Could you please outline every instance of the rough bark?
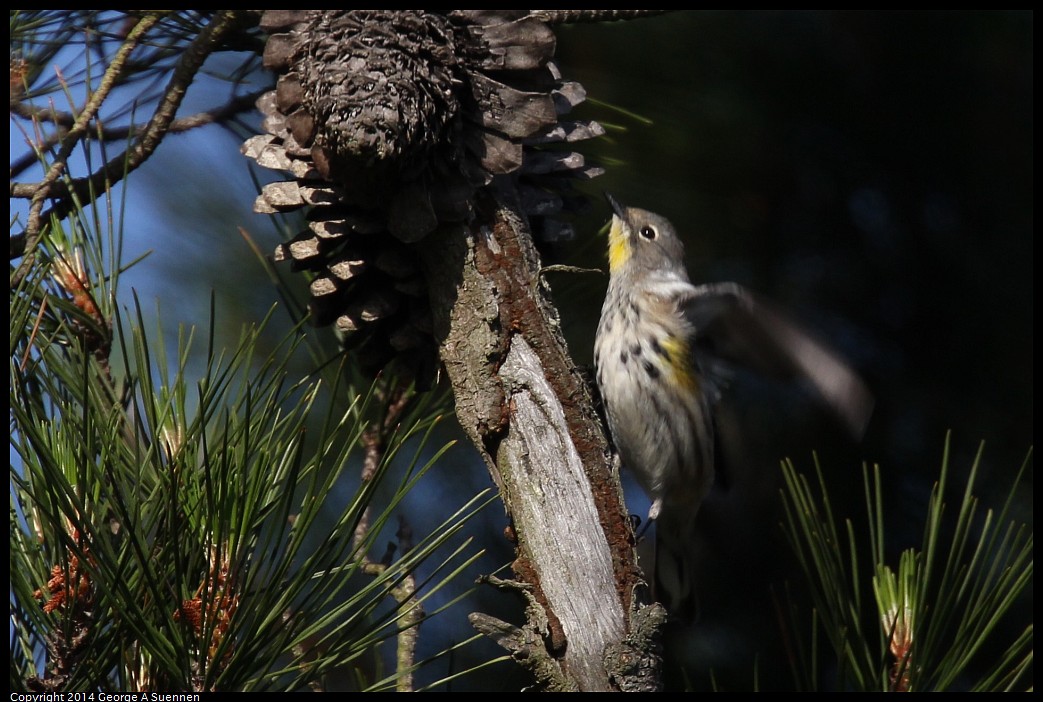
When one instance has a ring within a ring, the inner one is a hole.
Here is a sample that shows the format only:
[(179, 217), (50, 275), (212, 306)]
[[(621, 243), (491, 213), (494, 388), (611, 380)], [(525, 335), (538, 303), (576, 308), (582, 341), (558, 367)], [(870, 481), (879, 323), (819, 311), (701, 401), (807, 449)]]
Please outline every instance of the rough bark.
[[(551, 689), (610, 690), (622, 687), (615, 663), (606, 663), (606, 652), (628, 645), (636, 586), (641, 582), (633, 547), (633, 534), (609, 451), (586, 386), (569, 357), (531, 239), (509, 190), (497, 189), (479, 201), (478, 217), (470, 226), (443, 229), (424, 251), (440, 353), (455, 394), (458, 418), (485, 460), (502, 494), (519, 548), (514, 568), (530, 598), (528, 632), (505, 638), (514, 655), (537, 673), (541, 685)], [(654, 635), (648, 645), (656, 661)]]

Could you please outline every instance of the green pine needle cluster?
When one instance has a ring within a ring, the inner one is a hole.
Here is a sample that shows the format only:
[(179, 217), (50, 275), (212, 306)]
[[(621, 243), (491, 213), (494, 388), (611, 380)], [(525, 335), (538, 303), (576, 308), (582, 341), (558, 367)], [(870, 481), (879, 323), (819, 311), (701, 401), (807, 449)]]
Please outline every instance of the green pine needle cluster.
[[(490, 498), (482, 493), (460, 504), (432, 533), (381, 558), (405, 496), (450, 446), (430, 447), (440, 408), (437, 400), (400, 389), (397, 422), (382, 429), (380, 453), (368, 453), (367, 434), (386, 413), (391, 380), (354, 388), (346, 368), (330, 370), (326, 380), (293, 380), (287, 366), (302, 337), (295, 331), (265, 356), (256, 351), (263, 324), (246, 330), (233, 349), (215, 348), (213, 308), (201, 371), (190, 330), (177, 340), (177, 358), (167, 358), (163, 338), (148, 334), (139, 303), (121, 312), (114, 301), (119, 268), (107, 254), (120, 248), (112, 238), (103, 245), (81, 209), (66, 221), (52, 220), (46, 228), (36, 264), (11, 292), (10, 390), (12, 459), (10, 476), (11, 620), (11, 688), (34, 691), (168, 691), (324, 689), (332, 675), (358, 689), (395, 688), (421, 664), (411, 658), (387, 671), (385, 649), (398, 645), (435, 611), (424, 611), (424, 601), (475, 560), (477, 550), (458, 532)], [(363, 479), (364, 458), (377, 458)]]
[[(947, 518), (946, 504), (951, 470), (948, 441), (939, 476), (928, 501), (922, 545), (901, 551), (897, 566), (889, 561), (885, 548), (884, 491), (879, 468), (865, 469), (865, 490), (868, 519), (864, 528), (847, 518), (840, 529), (820, 469), (816, 488), (789, 463), (784, 464), (785, 531), (809, 583), (814, 608), (808, 637), (792, 636), (797, 683), (804, 689), (831, 688), (862, 691), (911, 691), (950, 690), (1003, 691), (1032, 688), (1033, 622), (1016, 628), (1020, 633), (1009, 637), (1009, 619), (1022, 599), (1030, 595), (1033, 569), (1033, 536), (1031, 526), (1015, 523), (1010, 512), (1016, 489), (1029, 467), (1031, 454), (1027, 457), (1001, 510), (982, 510), (973, 492), (981, 458), (980, 450), (961, 493), (955, 516)], [(807, 625), (794, 604), (786, 614), (792, 632), (807, 631)], [(868, 556), (864, 550), (863, 535), (868, 534)]]

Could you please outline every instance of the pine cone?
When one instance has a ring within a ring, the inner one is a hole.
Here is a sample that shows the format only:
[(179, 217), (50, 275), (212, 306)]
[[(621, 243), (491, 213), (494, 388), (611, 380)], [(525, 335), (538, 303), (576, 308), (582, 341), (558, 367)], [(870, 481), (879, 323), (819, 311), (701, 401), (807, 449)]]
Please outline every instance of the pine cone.
[(270, 34), (264, 54), (265, 67), (279, 75), (275, 89), (258, 100), (266, 133), (249, 139), (241, 150), (261, 166), (285, 172), (291, 179), (266, 185), (254, 205), (257, 213), (275, 213), (307, 208), (308, 228), (277, 249), (276, 260), (290, 260), (295, 269), (312, 271), (310, 312), (314, 324), (334, 324), (364, 367), (374, 372), (395, 357), (405, 357), (412, 369), (434, 369), (437, 359), (427, 295), (415, 252), (425, 236), (442, 224), (470, 220), (476, 191), (498, 179), (511, 178), (534, 233), (549, 240), (571, 236), (571, 229), (555, 216), (582, 203), (571, 192), (571, 180), (598, 176), (600, 169), (587, 166), (582, 154), (543, 147), (599, 136), (604, 130), (595, 122), (560, 120), (585, 97), (581, 85), (563, 80), (553, 61), (555, 36), (543, 18), (518, 10), (465, 10), (434, 12), (405, 10), (291, 11), (265, 11), (260, 26)]

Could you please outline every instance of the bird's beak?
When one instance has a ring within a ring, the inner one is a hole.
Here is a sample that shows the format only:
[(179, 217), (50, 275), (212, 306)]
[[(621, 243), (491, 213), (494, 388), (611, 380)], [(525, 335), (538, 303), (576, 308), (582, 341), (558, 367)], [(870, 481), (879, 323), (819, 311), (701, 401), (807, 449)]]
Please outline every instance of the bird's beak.
[(615, 215), (623, 219), (624, 217), (625, 207), (609, 193), (605, 192), (604, 194), (606, 199), (610, 205)]

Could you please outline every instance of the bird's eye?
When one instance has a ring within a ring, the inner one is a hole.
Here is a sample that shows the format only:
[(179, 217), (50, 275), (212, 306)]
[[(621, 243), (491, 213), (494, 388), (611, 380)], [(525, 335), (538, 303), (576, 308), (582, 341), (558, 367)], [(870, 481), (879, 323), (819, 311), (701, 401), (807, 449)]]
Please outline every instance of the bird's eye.
[(645, 239), (651, 241), (657, 239), (657, 231), (652, 227), (646, 225), (640, 229), (639, 234)]

